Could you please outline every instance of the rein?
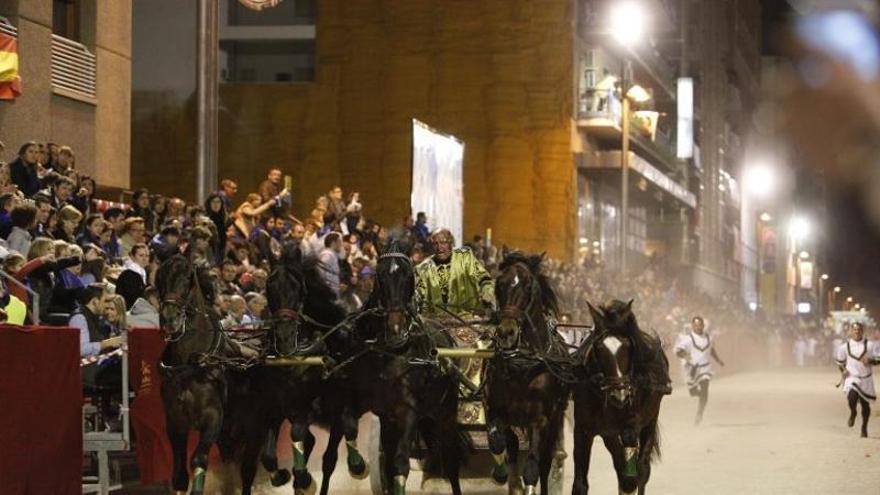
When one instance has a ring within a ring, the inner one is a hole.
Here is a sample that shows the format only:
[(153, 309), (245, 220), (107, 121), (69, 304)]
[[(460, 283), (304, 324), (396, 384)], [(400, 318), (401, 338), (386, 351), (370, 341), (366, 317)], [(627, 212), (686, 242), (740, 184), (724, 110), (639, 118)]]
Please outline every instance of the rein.
[[(206, 306), (196, 267), (190, 264), (190, 281), (195, 290), (186, 295), (174, 293), (162, 300), (162, 305), (172, 305), (182, 310), (177, 316), (183, 315), (182, 322), (175, 322), (174, 328), (179, 330), (164, 339), (169, 343), (179, 343), (186, 335), (189, 327), (187, 323), (190, 317), (196, 319), (202, 316), (209, 327), (209, 331), (213, 334), (211, 342), (205, 352), (195, 352), (191, 354), (197, 357), (196, 361), (199, 366), (229, 366), (239, 369), (245, 369), (257, 363), (254, 358), (229, 357), (222, 354), (222, 348), (226, 345), (233, 348), (229, 338), (211, 315)], [(164, 363), (160, 363), (165, 370), (172, 370), (182, 366), (189, 367), (191, 363), (183, 363), (177, 366), (169, 366)], [(191, 297), (195, 297), (196, 311), (190, 312), (188, 303)]]
[[(511, 319), (517, 322), (518, 330), (516, 345), (513, 349), (506, 350), (498, 348), (496, 334), (496, 355), (493, 359), (509, 365), (516, 361), (541, 364), (560, 382), (566, 384), (573, 384), (577, 382), (577, 378), (572, 371), (574, 363), (567, 352), (563, 352), (558, 356), (554, 356), (555, 326), (551, 325), (543, 325), (546, 336), (546, 347), (542, 349), (538, 337), (539, 327), (532, 316), (536, 306), (541, 300), (541, 288), (537, 280), (533, 279), (529, 290), (528, 301), (524, 308), (511, 304), (505, 305), (500, 311), (501, 320)], [(531, 329), (535, 341), (530, 348), (522, 348), (524, 322)], [(517, 263), (530, 273), (532, 273), (524, 263)], [(564, 347), (567, 346), (562, 342), (558, 342)]]

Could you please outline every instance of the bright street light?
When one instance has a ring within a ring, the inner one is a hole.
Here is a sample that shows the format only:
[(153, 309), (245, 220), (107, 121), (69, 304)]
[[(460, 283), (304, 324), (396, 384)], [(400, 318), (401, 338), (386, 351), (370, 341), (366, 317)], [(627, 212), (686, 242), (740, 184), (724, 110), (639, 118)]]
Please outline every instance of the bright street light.
[(830, 278), (828, 274), (826, 273), (824, 274), (822, 274), (821, 277), (822, 280), (828, 280)]
[(803, 217), (793, 217), (789, 223), (788, 230), (789, 234), (796, 242), (804, 239), (810, 234), (810, 225), (807, 219)]
[(853, 297), (849, 296), (851, 297), (847, 297), (846, 300), (848, 303), (852, 303), (853, 301)]
[(770, 223), (768, 222), (772, 221), (772, 217), (769, 213), (765, 212), (763, 212), (759, 217), (761, 221), (765, 223)]
[(613, 6), (610, 14), (610, 28), (612, 36), (620, 43), (625, 46), (631, 46), (638, 42), (643, 36), (647, 19), (647, 16), (644, 8), (639, 2), (633, 1), (622, 1)]
[(768, 165), (761, 163), (749, 166), (744, 172), (743, 179), (745, 190), (751, 195), (760, 198), (764, 198), (772, 194), (776, 187), (776, 175), (773, 169)]
[(809, 258), (810, 256), (809, 252), (805, 251), (801, 251), (799, 254), (799, 256), (800, 258), (805, 260)]
[(841, 291), (841, 287), (839, 286), (835, 286), (833, 290), (836, 293), (840, 293)]

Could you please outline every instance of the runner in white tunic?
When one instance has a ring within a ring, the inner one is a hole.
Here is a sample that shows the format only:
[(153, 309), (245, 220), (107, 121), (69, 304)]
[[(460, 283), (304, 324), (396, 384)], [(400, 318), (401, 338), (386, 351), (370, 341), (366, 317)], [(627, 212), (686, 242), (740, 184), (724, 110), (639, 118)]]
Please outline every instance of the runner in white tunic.
[(861, 436), (867, 439), (867, 427), (871, 412), (870, 403), (876, 401), (876, 395), (872, 371), (873, 365), (880, 364), (880, 343), (868, 341), (864, 336), (864, 326), (860, 323), (853, 323), (850, 327), (850, 338), (837, 348), (835, 358), (843, 376), (843, 391), (847, 397), (850, 410), (850, 415), (847, 423), (850, 428), (854, 426), (857, 410), (857, 404), (860, 403), (862, 408), (862, 419)]
[(679, 336), (675, 345), (675, 354), (682, 359), (685, 369), (685, 375), (691, 396), (699, 396), (698, 408), (695, 423), (699, 424), (702, 420), (703, 415), (708, 399), (709, 383), (713, 375), (710, 357), (715, 359), (722, 367), (724, 363), (716, 352), (711, 338), (705, 330), (705, 323), (702, 317), (696, 315), (691, 322), (691, 331)]

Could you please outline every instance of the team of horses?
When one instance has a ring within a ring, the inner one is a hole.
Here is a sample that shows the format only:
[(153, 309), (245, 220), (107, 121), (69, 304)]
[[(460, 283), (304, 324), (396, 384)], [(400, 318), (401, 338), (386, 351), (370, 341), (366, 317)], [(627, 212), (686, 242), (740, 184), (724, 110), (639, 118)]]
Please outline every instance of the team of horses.
[[(348, 473), (360, 479), (371, 471), (356, 445), (359, 418), (369, 411), (379, 418), (381, 454), (371, 476), (379, 476), (386, 494), (405, 494), (411, 459), (419, 450), (448, 481), (453, 494), (462, 494), (459, 472), (473, 446), (458, 422), (461, 381), (455, 359), (438, 357), (438, 350), (456, 346), (447, 332), (425, 325), (417, 307), (415, 269), (409, 257), (393, 243), (378, 259), (375, 288), (361, 310), (347, 315), (322, 280), (316, 262), (302, 257), (296, 247), (285, 247), (279, 256), (266, 252), (272, 266), (267, 288), (270, 316), (266, 322), (260, 358), (249, 357), (220, 327), (207, 270), (179, 254), (163, 262), (157, 275), (162, 330), (167, 343), (160, 366), (168, 434), (174, 453), (173, 490), (203, 494), (210, 446), (217, 444), (223, 457), (239, 462), (243, 494), (250, 494), (259, 462), (279, 487), (292, 479), (295, 494), (311, 494), (318, 486), (306, 467), (316, 441), (309, 428), (315, 424), (329, 431), (329, 443), (322, 460), (321, 494), (328, 493), (340, 443), (345, 439)], [(485, 410), (487, 439), (495, 465), (487, 477), (525, 493), (548, 493), (551, 464), (560, 447), (565, 412), (571, 397), (574, 401), (574, 494), (587, 494), (590, 450), (595, 436), (601, 436), (613, 460), (621, 494), (644, 493), (652, 460), (660, 451), (657, 424), (661, 399), (669, 390), (668, 363), (657, 338), (640, 330), (630, 303), (616, 301), (591, 309), (595, 327), (576, 349), (564, 341), (553, 324), (558, 309), (555, 294), (542, 270), (542, 256), (513, 252), (505, 254), (495, 283), (499, 310), (493, 320), (494, 356), (486, 361), (479, 393)], [(276, 455), (277, 435), (284, 420), (289, 421), (293, 460), (292, 471), (279, 467)], [(268, 357), (321, 359), (321, 366), (265, 366), (261, 358)], [(187, 467), (187, 433), (196, 429), (200, 439), (189, 461), (192, 482)]]

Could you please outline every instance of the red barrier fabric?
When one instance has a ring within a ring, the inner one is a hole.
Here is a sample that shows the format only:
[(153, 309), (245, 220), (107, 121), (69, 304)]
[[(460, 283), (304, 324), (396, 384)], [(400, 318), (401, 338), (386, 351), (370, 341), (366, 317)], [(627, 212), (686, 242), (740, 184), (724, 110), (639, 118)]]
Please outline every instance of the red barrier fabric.
[(83, 454), (82, 419), (82, 388), (80, 376), (79, 331), (71, 328), (45, 327), (19, 327), (0, 325), (0, 401), (3, 409), (0, 415), (0, 494), (6, 495), (81, 494), (81, 470)]
[(166, 344), (156, 328), (137, 328), (129, 331), (128, 335), (129, 355), (129, 372), (131, 387), (135, 392), (136, 396), (130, 407), (131, 424), (136, 437), (136, 456), (139, 468), (141, 482), (147, 484), (171, 479), (172, 463), (172, 450), (166, 434), (164, 409), (160, 393), (161, 378), (157, 367)]
[[(165, 347), (165, 343), (157, 328), (136, 328), (128, 332), (130, 385), (137, 394), (130, 408), (131, 422), (135, 435), (135, 448), (141, 483), (148, 484), (171, 480), (173, 465), (173, 456), (171, 446), (167, 436), (164, 408), (160, 390), (161, 381), (158, 366)], [(191, 431), (188, 437), (188, 461), (198, 442), (198, 432)], [(209, 462), (216, 462), (220, 457), (217, 447), (213, 446), (209, 455)], [(186, 467), (189, 471), (189, 461)]]

